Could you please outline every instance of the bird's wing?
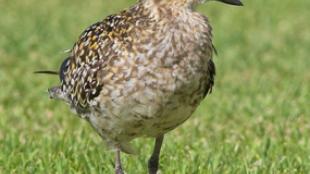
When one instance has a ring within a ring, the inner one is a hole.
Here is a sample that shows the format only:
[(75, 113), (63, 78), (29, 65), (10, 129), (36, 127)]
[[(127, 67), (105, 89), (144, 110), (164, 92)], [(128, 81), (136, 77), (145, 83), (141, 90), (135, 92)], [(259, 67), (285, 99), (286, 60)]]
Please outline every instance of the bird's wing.
[(204, 95), (205, 96), (206, 96), (212, 92), (212, 89), (214, 85), (214, 79), (216, 74), (216, 70), (215, 65), (212, 59), (211, 58), (208, 62), (208, 67), (207, 72), (208, 70), (207, 74), (208, 73), (207, 79), (208, 77), (207, 81), (206, 88)]
[[(112, 59), (118, 56), (118, 51), (115, 47), (115, 42), (122, 42), (129, 30), (129, 23), (133, 23), (134, 18), (130, 18), (126, 12), (123, 12), (119, 15), (112, 15), (100, 22), (94, 24), (84, 31), (77, 42), (75, 44), (71, 52), (71, 56), (63, 66), (60, 74), (63, 74), (62, 83), (62, 89), (67, 95), (72, 104), (77, 108), (87, 109), (91, 101), (99, 95), (104, 85), (101, 80), (111, 70), (111, 66), (108, 66)], [(103, 72), (107, 73), (103, 74)]]
[(211, 93), (214, 85), (214, 82), (216, 73), (216, 69), (215, 65), (213, 61), (213, 55), (216, 54), (217, 56), (217, 51), (215, 46), (214, 45), (212, 41), (213, 36), (212, 33), (212, 27), (209, 23), (209, 20), (207, 16), (203, 16), (206, 24), (208, 25), (206, 32), (205, 30), (207, 36), (211, 36), (210, 37), (206, 39), (208, 39), (207, 43), (211, 43), (211, 52), (210, 56), (211, 58), (208, 62), (207, 74), (209, 74), (205, 77), (207, 77), (207, 84), (206, 82), (204, 97)]

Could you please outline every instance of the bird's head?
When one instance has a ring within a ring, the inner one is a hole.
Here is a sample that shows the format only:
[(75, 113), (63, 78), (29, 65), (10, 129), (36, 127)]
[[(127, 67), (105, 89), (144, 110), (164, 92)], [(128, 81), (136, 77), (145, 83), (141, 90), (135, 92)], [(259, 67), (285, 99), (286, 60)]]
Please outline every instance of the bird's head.
[[(33, 73), (40, 74), (46, 74), (55, 75), (59, 75), (60, 80), (62, 84), (65, 84), (65, 73), (68, 69), (70, 61), (70, 57), (69, 57), (65, 59), (61, 65), (59, 71), (52, 71), (46, 70), (40, 71), (36, 71)], [(67, 99), (67, 97), (63, 91), (61, 86), (57, 86), (48, 89), (49, 97), (52, 99), (61, 99), (66, 101)]]

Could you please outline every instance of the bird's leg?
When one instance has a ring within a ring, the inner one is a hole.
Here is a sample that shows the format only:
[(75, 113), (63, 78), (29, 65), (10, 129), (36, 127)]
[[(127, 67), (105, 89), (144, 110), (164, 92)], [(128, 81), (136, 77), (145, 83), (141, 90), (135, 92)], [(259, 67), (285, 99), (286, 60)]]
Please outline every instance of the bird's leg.
[(120, 153), (120, 149), (118, 148), (116, 149), (115, 162), (115, 174), (123, 174), (123, 171), (121, 162)]
[(160, 153), (161, 148), (164, 137), (164, 135), (161, 135), (156, 138), (154, 149), (152, 155), (149, 160), (148, 162), (148, 166), (149, 174), (156, 174), (158, 169)]

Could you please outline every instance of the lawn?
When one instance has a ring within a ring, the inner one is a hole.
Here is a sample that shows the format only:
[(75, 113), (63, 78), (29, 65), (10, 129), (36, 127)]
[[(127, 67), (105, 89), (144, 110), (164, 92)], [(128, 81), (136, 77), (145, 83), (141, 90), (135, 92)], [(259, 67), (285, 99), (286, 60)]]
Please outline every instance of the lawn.
[[(167, 135), (164, 144), (160, 166), (162, 174), (229, 174), (233, 173), (262, 174), (301, 174), (310, 172), (310, 46), (310, 0), (247, 0), (242, 8), (212, 2), (200, 6), (198, 10), (209, 16), (214, 30), (214, 41), (219, 54), (214, 58), (217, 68), (216, 84), (213, 93), (205, 99), (192, 118), (183, 125)], [(114, 13), (134, 3), (134, 0), (9, 0), (0, 0), (0, 162), (0, 173), (113, 173), (113, 165), (114, 154), (106, 148), (100, 138), (87, 123), (72, 114), (67, 106), (61, 102), (48, 100), (46, 88), (58, 83), (58, 77), (34, 75), (33, 71), (40, 69), (57, 69), (66, 55), (63, 50), (70, 49), (83, 29), (109, 14)], [(137, 139), (134, 143), (141, 153), (136, 156), (122, 155), (124, 167), (128, 174), (146, 173), (146, 162), (151, 152), (153, 139)]]

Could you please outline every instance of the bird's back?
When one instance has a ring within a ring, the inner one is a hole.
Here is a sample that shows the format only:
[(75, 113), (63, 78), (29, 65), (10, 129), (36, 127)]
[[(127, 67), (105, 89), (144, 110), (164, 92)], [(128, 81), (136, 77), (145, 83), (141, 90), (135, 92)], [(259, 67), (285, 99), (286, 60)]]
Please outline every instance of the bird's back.
[(61, 90), (63, 97), (81, 116), (86, 117), (99, 134), (110, 143), (127, 142), (138, 136), (157, 136), (173, 129), (185, 121), (192, 113), (201, 101), (212, 88), (215, 69), (212, 59), (213, 50), (211, 29), (205, 17), (188, 9), (174, 11), (173, 9), (159, 10), (153, 11), (144, 7), (143, 4), (138, 4), (130, 9), (109, 17), (93, 25), (83, 32), (71, 51), (69, 58), (64, 64)]

